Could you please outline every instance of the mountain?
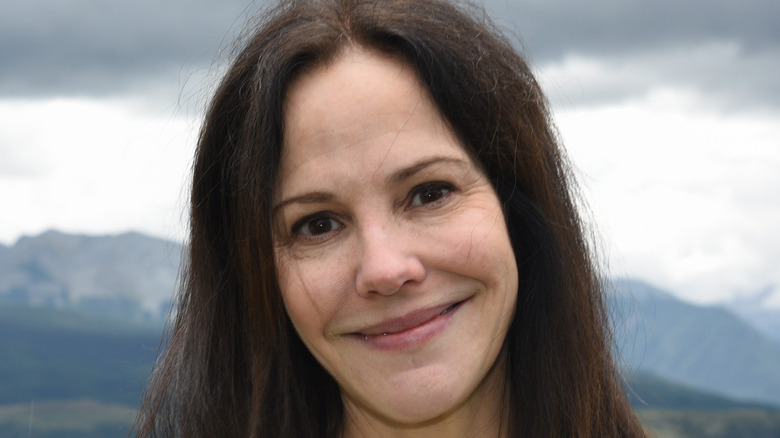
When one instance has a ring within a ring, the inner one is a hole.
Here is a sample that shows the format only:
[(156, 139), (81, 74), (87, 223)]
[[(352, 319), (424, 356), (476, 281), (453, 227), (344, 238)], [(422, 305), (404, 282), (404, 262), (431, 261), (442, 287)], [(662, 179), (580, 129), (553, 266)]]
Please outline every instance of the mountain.
[(612, 297), (612, 305), (615, 321), (618, 349), (627, 369), (643, 371), (677, 382), (684, 382), (692, 387), (715, 392), (738, 399), (764, 402), (780, 406), (780, 345), (757, 331), (725, 308), (697, 306), (683, 302), (646, 283), (624, 280), (615, 283), (615, 293)]
[[(90, 317), (73, 311), (39, 307), (0, 306), (0, 351), (6, 352), (0, 365), (0, 405), (59, 400), (90, 400), (134, 406), (139, 402), (141, 391), (151, 369), (163, 334), (162, 324), (123, 321), (110, 318)], [(767, 409), (772, 407), (759, 403), (743, 402), (693, 388), (644, 372), (627, 374), (627, 389), (633, 405), (640, 409), (691, 409), (708, 410), (747, 409)]]
[(728, 303), (728, 307), (733, 310), (747, 322), (752, 326), (771, 338), (780, 343), (780, 286), (776, 285), (772, 285), (765, 288), (756, 294), (750, 295), (742, 295), (734, 299)]
[[(23, 308), (31, 306), (100, 316), (105, 327), (129, 321), (154, 321), (159, 325), (167, 312), (175, 287), (182, 251), (182, 245), (134, 233), (109, 236), (71, 235), (50, 231), (38, 236), (22, 238), (11, 247), (0, 246), (0, 308)], [(673, 382), (683, 382), (697, 389), (747, 401), (763, 402), (780, 406), (780, 344), (760, 333), (725, 308), (696, 306), (681, 301), (647, 283), (626, 280), (615, 282), (609, 298), (615, 323), (616, 341), (627, 374), (646, 372)], [(8, 343), (1, 351), (23, 352), (28, 350), (14, 348)], [(34, 321), (44, 323), (47, 317), (40, 317)]]
[(181, 260), (182, 248), (179, 244), (134, 233), (109, 236), (68, 235), (53, 230), (37, 236), (20, 238), (13, 246), (0, 248), (0, 302), (64, 308), (76, 308), (96, 314), (155, 319), (164, 317), (169, 307)]

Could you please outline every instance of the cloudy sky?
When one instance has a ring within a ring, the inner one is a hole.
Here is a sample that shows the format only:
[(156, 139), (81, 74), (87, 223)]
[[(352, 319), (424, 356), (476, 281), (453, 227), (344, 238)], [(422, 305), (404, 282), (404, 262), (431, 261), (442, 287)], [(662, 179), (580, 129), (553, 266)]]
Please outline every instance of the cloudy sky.
[[(532, 63), (552, 103), (559, 131), (575, 164), (608, 265), (613, 274), (647, 279), (693, 302), (715, 302), (775, 289), (780, 298), (780, 82), (780, 5), (771, 0), (679, 0), (639, 1), (487, 0), (487, 6), (502, 28), (513, 35)], [(163, 1), (0, 0), (0, 244), (11, 245), (20, 237), (53, 228), (69, 232), (100, 234), (135, 230), (170, 239), (182, 239), (186, 213), (186, 181), (201, 111), (230, 49), (230, 42), (243, 27), (246, 17), (263, 2), (194, 0)]]

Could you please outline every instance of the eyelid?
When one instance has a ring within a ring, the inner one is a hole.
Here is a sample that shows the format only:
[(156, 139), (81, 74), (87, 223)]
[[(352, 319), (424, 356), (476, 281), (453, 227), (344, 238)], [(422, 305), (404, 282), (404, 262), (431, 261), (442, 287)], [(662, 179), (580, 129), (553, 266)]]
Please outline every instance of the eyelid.
[[(406, 209), (423, 207), (424, 208), (432, 208), (437, 206), (444, 202), (449, 195), (457, 190), (455, 186), (451, 183), (443, 181), (430, 181), (416, 186), (410, 191), (405, 202), (407, 206)], [(429, 203), (417, 205), (412, 205), (414, 198), (426, 190), (430, 190), (432, 189), (438, 189), (447, 191), (441, 197)]]
[[(290, 235), (293, 240), (299, 237), (312, 241), (319, 241), (325, 239), (334, 232), (341, 230), (344, 226), (343, 220), (333, 213), (328, 211), (322, 211), (310, 214), (303, 217), (294, 222), (290, 230)], [(320, 219), (326, 219), (339, 223), (338, 227), (321, 234), (305, 234), (301, 232), (302, 228), (313, 221)]]

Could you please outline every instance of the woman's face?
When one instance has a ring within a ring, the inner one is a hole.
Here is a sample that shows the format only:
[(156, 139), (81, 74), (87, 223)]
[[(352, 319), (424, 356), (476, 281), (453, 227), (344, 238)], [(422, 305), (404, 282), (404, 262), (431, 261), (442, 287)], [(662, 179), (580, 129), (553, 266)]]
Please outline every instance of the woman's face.
[(340, 55), (334, 63), (310, 71), (292, 83), (286, 96), (284, 112), (285, 127), (280, 179), (274, 211), (279, 226), (275, 238), (278, 278), (287, 312), (306, 347), (339, 384), (348, 417), (401, 425), (447, 418), (494, 404), (504, 371), (495, 365), (513, 314), (518, 286), (516, 265), (500, 204), (489, 181), (468, 156), (419, 83), (412, 69), (398, 60), (355, 47)]

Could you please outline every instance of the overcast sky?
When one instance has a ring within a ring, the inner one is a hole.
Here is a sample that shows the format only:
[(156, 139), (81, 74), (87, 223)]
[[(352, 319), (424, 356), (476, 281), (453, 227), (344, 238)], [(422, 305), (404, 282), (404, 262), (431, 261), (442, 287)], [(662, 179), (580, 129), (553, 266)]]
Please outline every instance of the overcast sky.
[[(774, 289), (780, 307), (780, 84), (780, 4), (774, 1), (690, 0), (635, 1), (489, 0), (487, 6), (501, 27), (513, 34), (533, 65), (551, 101), (558, 127), (578, 172), (612, 275), (642, 277), (694, 302), (713, 302)], [(178, 1), (137, 1), (35, 0), (20, 2), (0, 1), (0, 244), (11, 245), (20, 237), (50, 229), (95, 234), (134, 230), (172, 239), (182, 239), (186, 213), (186, 180), (201, 111), (234, 37), (261, 2), (196, 0)]]

